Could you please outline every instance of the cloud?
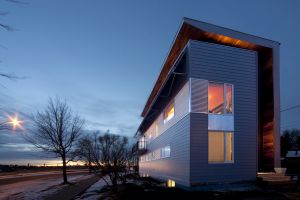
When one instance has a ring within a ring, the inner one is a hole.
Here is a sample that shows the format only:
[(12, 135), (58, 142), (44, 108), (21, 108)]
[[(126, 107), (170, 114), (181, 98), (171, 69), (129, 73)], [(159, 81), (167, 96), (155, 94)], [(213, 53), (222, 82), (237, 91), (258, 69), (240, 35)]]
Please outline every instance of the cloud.
[[(108, 129), (112, 133), (128, 136), (132, 140), (135, 132), (140, 122), (141, 118), (139, 117), (140, 111), (138, 102), (134, 100), (109, 99), (96, 97), (94, 94), (77, 94), (77, 96), (66, 100), (68, 104), (72, 109), (76, 114), (76, 112), (86, 120), (86, 125), (83, 130), (84, 134), (90, 134), (96, 131), (104, 134)], [(24, 139), (23, 133), (29, 130), (30, 126), (31, 116), (38, 110), (42, 111), (44, 107), (35, 106), (33, 105), (21, 104), (17, 101), (8, 95), (0, 97), (0, 101), (3, 106), (0, 112), (0, 120), (5, 118), (5, 113), (11, 115), (18, 113), (20, 119), (25, 120), (25, 128), (27, 128), (24, 132), (0, 131), (0, 163), (19, 162), (27, 163), (27, 162), (35, 160), (50, 160), (55, 159), (51, 155), (37, 150)], [(45, 101), (43, 106), (48, 105)]]

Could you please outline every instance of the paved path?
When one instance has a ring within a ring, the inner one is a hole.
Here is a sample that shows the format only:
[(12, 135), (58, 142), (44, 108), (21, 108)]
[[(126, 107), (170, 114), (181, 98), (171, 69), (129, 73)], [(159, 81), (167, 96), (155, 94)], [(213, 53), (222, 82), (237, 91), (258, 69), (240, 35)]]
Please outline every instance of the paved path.
[(95, 176), (92, 177), (88, 179), (83, 180), (75, 184), (73, 184), (60, 190), (56, 193), (44, 199), (47, 200), (71, 200), (75, 198), (77, 196), (82, 193), (92, 185), (98, 181), (99, 179), (99, 177), (95, 175)]
[[(62, 171), (44, 171), (42, 172), (23, 173), (22, 173), (6, 175), (0, 175), (0, 185), (14, 184), (18, 182), (30, 181), (40, 179), (45, 179), (62, 177)], [(77, 175), (81, 175), (88, 174), (88, 171), (86, 170), (68, 170), (67, 172), (68, 176)]]
[(284, 174), (274, 173), (258, 173), (257, 176), (270, 183), (283, 182), (287, 182), (291, 181), (290, 176), (285, 176)]

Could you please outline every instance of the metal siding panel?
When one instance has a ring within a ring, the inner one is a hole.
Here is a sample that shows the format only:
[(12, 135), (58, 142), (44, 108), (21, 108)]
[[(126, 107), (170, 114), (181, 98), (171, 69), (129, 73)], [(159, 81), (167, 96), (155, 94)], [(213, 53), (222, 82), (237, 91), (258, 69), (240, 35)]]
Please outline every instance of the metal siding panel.
[[(189, 111), (189, 83), (187, 82), (178, 93), (174, 98), (174, 102), (175, 114), (173, 118), (171, 120), (164, 124), (163, 121), (163, 110), (159, 117), (159, 124), (158, 128), (160, 133), (162, 133), (172, 126), (185, 116)], [(171, 98), (170, 101), (172, 100)]]
[(185, 186), (189, 186), (190, 180), (190, 155), (190, 140), (189, 136), (190, 128), (190, 115), (188, 114), (168, 129), (161, 135), (150, 143), (148, 147), (151, 151), (165, 146), (170, 145), (171, 149), (171, 156), (168, 158), (161, 159), (153, 161), (139, 163), (139, 169), (141, 173), (146, 173), (150, 175), (148, 176), (166, 181), (168, 179), (175, 180), (176, 184), (179, 184)]
[(189, 142), (189, 100), (189, 83), (187, 81), (174, 98), (175, 115), (172, 119), (165, 124), (163, 122), (163, 111), (145, 133), (147, 135), (155, 131), (155, 125), (157, 124), (159, 133), (157, 137), (147, 143), (147, 148), (148, 152), (152, 152), (160, 148), (170, 145), (171, 149), (171, 157), (147, 162), (139, 163), (139, 171), (142, 173), (146, 173), (155, 178), (163, 180), (172, 179), (178, 184), (185, 186), (189, 186), (189, 161), (189, 149), (190, 151)]
[(208, 120), (207, 114), (199, 113), (191, 113), (191, 131), (190, 135), (191, 145), (191, 184), (194, 184), (206, 182), (252, 180), (256, 179), (257, 165), (257, 71), (256, 52), (220, 45), (196, 41), (190, 41), (189, 54), (190, 74), (191, 78), (200, 79), (205, 79), (211, 81), (221, 82), (234, 84), (234, 120), (235, 124), (234, 141), (234, 164), (208, 164), (208, 132), (207, 128)]
[(208, 109), (207, 106), (207, 102), (208, 96), (207, 98), (208, 90), (208, 81), (206, 80), (190, 78), (191, 84), (191, 112), (202, 112), (206, 113)]
[[(187, 81), (175, 96), (174, 101), (175, 114), (174, 116), (171, 120), (164, 124), (163, 115), (163, 110), (146, 131), (144, 135), (145, 135), (148, 140), (148, 142), (151, 142), (149, 135), (151, 134), (153, 139), (154, 134), (156, 131), (156, 126), (157, 124), (158, 131), (158, 135), (163, 134), (166, 130), (172, 126), (185, 116), (189, 111), (189, 84)], [(174, 99), (169, 99), (171, 101)]]

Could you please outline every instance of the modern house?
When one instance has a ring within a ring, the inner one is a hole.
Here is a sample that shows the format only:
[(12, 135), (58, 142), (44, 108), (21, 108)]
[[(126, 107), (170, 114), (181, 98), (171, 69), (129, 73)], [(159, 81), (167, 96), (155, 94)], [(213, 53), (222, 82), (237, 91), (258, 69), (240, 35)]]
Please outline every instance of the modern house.
[(279, 42), (270, 40), (187, 18), (184, 18), (170, 49), (157, 80), (141, 114), (143, 118), (136, 135), (139, 139), (140, 156), (139, 161), (139, 169), (141, 174), (165, 181), (171, 186), (181, 186), (190, 187), (205, 183), (247, 181), (256, 179), (258, 171), (273, 171), (280, 166), (280, 122), (279, 73)]

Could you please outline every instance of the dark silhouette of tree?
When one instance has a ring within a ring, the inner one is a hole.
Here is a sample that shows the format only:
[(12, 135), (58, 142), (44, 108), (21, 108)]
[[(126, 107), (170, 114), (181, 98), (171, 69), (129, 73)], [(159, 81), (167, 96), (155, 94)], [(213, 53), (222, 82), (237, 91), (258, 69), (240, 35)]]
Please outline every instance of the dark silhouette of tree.
[[(11, 80), (19, 79), (20, 77), (17, 76), (13, 74), (9, 73), (0, 72), (0, 77), (5, 78), (7, 78)], [(8, 31), (12, 31), (15, 29), (9, 25), (5, 24), (1, 22), (0, 23), (0, 28), (3, 30)], [(12, 0), (3, 0), (10, 3), (19, 4), (26, 4), (28, 3), (24, 1)], [(0, 16), (4, 16), (8, 14), (7, 12), (1, 11), (0, 12)]]
[(289, 130), (289, 129), (284, 131), (281, 137), (281, 156), (284, 157), (285, 157), (288, 151), (292, 150), (296, 150), (296, 151), (300, 150), (300, 130), (296, 129)]
[(74, 115), (72, 111), (68, 106), (65, 101), (58, 99), (54, 100), (50, 99), (47, 108), (42, 112), (37, 112), (35, 116), (33, 116), (33, 127), (30, 134), (28, 134), (25, 138), (36, 147), (46, 152), (49, 152), (62, 159), (63, 167), (63, 180), (64, 184), (68, 183), (67, 176), (66, 167), (67, 163), (73, 160), (74, 156), (74, 147), (75, 143), (80, 137), (84, 122), (78, 115)]
[[(93, 172), (92, 171), (92, 165), (94, 158), (95, 152), (94, 144), (95, 146), (95, 139), (89, 136), (83, 136), (78, 142), (76, 150), (74, 152), (74, 157), (77, 157), (77, 159), (83, 161), (87, 165), (89, 169), (89, 173)], [(96, 135), (95, 136), (96, 138)]]
[(284, 157), (285, 157), (288, 151), (291, 150), (292, 146), (290, 132), (289, 130), (285, 130), (282, 136), (281, 137), (281, 156)]
[(80, 143), (86, 145), (79, 145), (77, 151), (80, 152), (79, 158), (80, 157), (86, 161), (90, 159), (92, 160), (92, 165), (101, 171), (101, 175), (105, 182), (109, 185), (109, 182), (105, 178), (107, 175), (109, 178), (111, 183), (114, 187), (120, 182), (126, 182), (126, 176), (131, 167), (135, 164), (134, 155), (135, 157), (135, 152), (133, 146), (129, 144), (127, 137), (118, 135), (112, 134), (107, 131), (104, 135), (97, 137), (95, 134), (93, 139), (92, 137), (83, 138)]

